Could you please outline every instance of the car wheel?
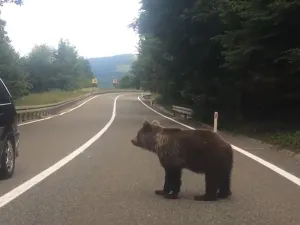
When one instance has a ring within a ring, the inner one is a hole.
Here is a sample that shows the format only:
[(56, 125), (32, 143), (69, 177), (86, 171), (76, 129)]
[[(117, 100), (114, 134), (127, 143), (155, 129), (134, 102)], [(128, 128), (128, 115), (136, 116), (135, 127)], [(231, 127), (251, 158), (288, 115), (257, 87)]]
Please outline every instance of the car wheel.
[(14, 172), (15, 166), (15, 153), (12, 140), (11, 139), (7, 139), (5, 143), (3, 151), (1, 157), (0, 164), (1, 162), (0, 173), (0, 178), (3, 179), (8, 179), (12, 177)]

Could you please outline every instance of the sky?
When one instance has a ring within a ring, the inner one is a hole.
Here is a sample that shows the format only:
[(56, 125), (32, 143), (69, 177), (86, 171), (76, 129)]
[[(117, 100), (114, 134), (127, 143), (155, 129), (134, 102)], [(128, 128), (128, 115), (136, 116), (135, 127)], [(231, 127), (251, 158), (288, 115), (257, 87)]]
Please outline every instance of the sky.
[(76, 46), (78, 53), (86, 58), (108, 56), (126, 53), (137, 53), (136, 49), (138, 40), (138, 35), (131, 29), (127, 27), (138, 14), (139, 6), (139, 0), (24, 0), (24, 6), (19, 6), (12, 4), (5, 4), (1, 10), (1, 18), (7, 22), (6, 26), (6, 30), (13, 46), (22, 56), (28, 54), (34, 45), (43, 44), (47, 44), (52, 47), (57, 47), (60, 38), (68, 39), (72, 45)]

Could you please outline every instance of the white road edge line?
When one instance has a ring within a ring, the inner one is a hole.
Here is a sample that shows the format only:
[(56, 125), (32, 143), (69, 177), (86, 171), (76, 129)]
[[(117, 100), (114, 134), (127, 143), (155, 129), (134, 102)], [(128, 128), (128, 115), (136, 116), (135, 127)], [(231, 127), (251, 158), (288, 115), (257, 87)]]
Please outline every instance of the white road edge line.
[(103, 95), (113, 94), (111, 93), (104, 93), (106, 94), (102, 94), (95, 96), (94, 96), (88, 99), (79, 105), (73, 108), (69, 109), (69, 110), (56, 115), (51, 116), (41, 119), (31, 121), (18, 124), (18, 126), (21, 126), (30, 124), (46, 120), (60, 116), (61, 116), (70, 112), (78, 108), (79, 108), (87, 103), (92, 100), (98, 97), (105, 96)]
[[(275, 172), (280, 175), (299, 186), (300, 188), (300, 178), (297, 177), (278, 167), (273, 164), (266, 161), (261, 158), (242, 149), (236, 146), (231, 144), (232, 148), (242, 154), (247, 156), (257, 162), (261, 164)], [(175, 120), (160, 113), (150, 107), (141, 100), (139, 95), (138, 99), (143, 105), (157, 114), (176, 123), (181, 125), (192, 130), (194, 130), (196, 129), (192, 127), (184, 124)]]
[(30, 179), (18, 186), (12, 190), (5, 194), (0, 197), (0, 208), (1, 208), (22, 194), (40, 182), (65, 165), (77, 156), (83, 152), (97, 140), (106, 132), (113, 122), (116, 116), (116, 105), (118, 98), (124, 95), (124, 94), (115, 97), (113, 107), (111, 119), (109, 121), (101, 130), (85, 143), (68, 155), (60, 160), (56, 163)]

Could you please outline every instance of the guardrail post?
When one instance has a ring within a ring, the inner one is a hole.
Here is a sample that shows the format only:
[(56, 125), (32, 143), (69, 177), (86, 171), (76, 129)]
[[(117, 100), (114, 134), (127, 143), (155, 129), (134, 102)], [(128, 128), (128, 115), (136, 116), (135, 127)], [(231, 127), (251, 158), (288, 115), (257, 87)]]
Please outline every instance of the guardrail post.
[(214, 124), (213, 128), (214, 126), (213, 130), (216, 134), (217, 133), (218, 119), (218, 112), (214, 112)]

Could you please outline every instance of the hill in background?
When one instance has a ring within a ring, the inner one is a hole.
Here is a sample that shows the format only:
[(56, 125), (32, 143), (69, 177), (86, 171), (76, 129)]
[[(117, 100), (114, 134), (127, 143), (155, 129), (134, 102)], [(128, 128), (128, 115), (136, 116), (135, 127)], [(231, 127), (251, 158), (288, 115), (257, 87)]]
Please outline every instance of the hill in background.
[(118, 80), (127, 73), (130, 69), (132, 64), (136, 59), (136, 55), (132, 54), (120, 54), (122, 55), (118, 55), (106, 57), (91, 58), (87, 60), (90, 62), (90, 63), (92, 71), (97, 78), (98, 80), (98, 86), (102, 88), (109, 88), (113, 87), (112, 82), (113, 79), (118, 79)]

